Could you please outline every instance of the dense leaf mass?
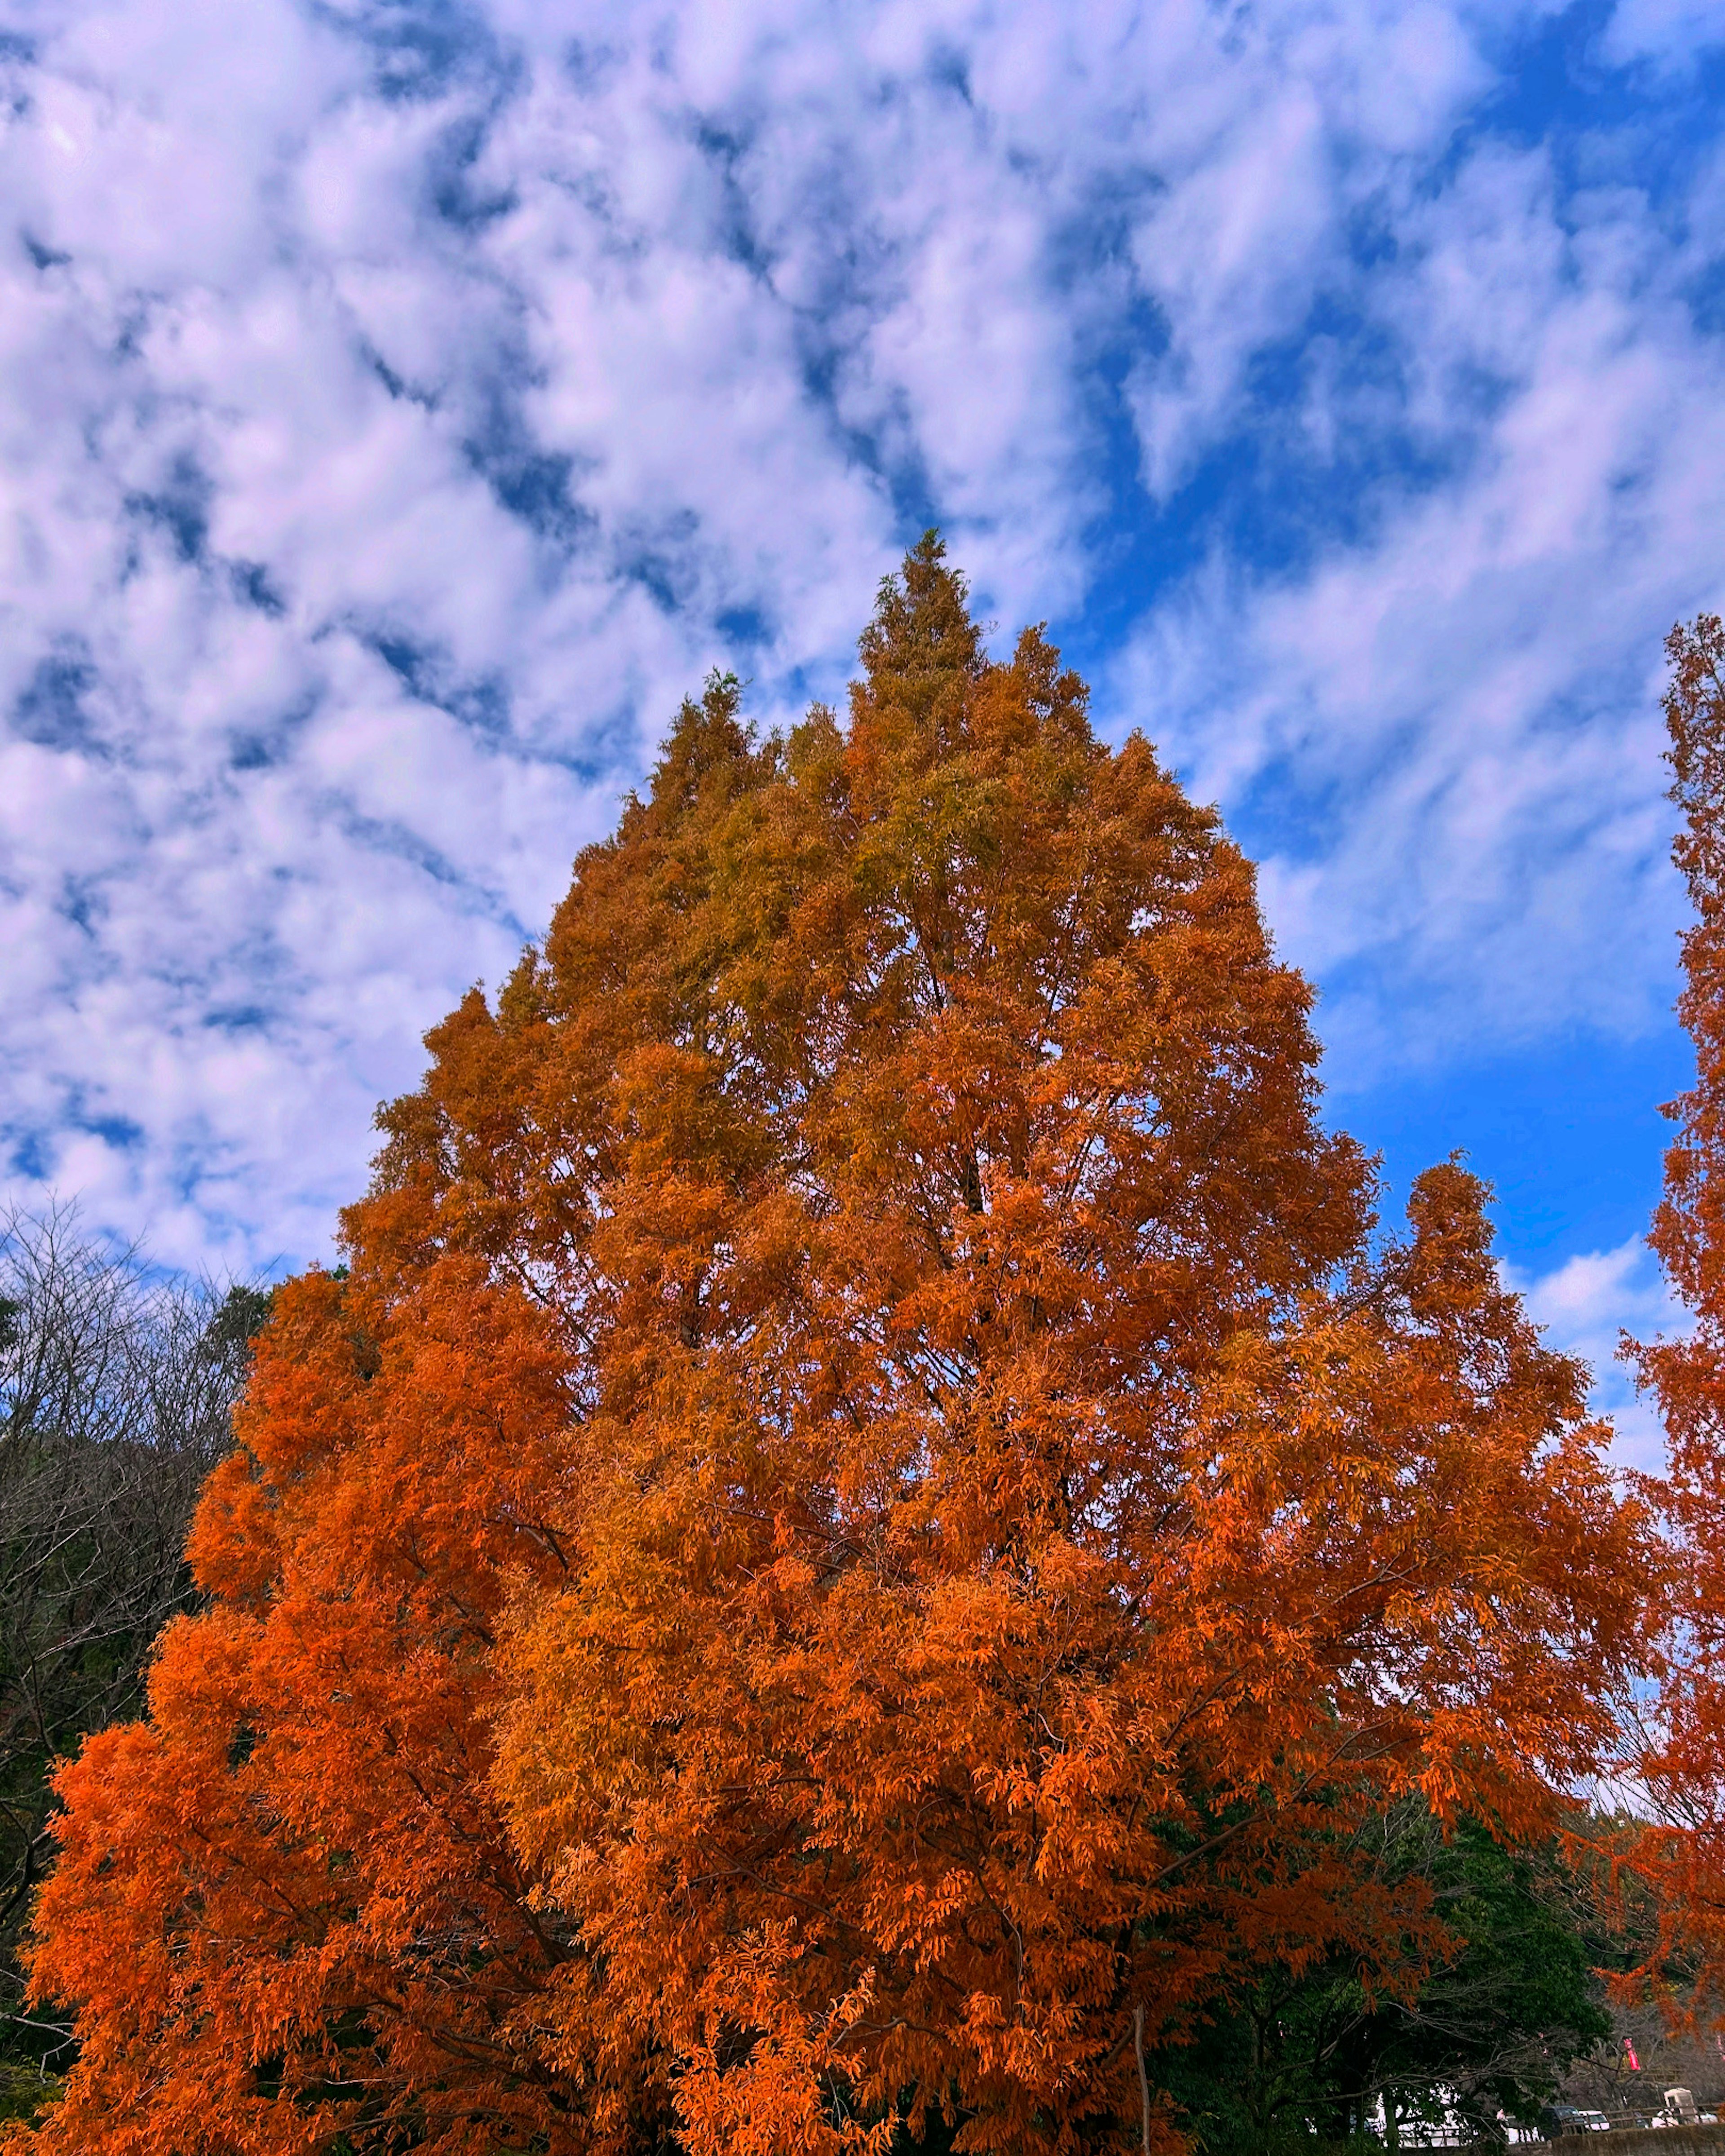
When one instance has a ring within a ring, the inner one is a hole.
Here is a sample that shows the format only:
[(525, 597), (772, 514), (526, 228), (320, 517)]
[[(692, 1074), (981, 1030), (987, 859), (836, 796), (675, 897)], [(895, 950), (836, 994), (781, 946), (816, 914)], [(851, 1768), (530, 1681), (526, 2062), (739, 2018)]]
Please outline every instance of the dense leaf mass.
[(1388, 1937), (1404, 1974), (1441, 1935), (1419, 1887), (1350, 1863), (1348, 1823), (1399, 1794), (1527, 1835), (1609, 1741), (1611, 1688), (1636, 1666), (1643, 1516), (1612, 1494), (1576, 1365), (1545, 1350), (1493, 1267), (1478, 1184), (1455, 1163), (1420, 1179), (1403, 1241), (1374, 1240), (1371, 1164), (1317, 1121), (1309, 989), (1271, 950), (1245, 860), (1136, 736), (1112, 753), (1091, 732), (1082, 685), (1035, 630), (994, 663), (933, 539), (884, 588), (845, 724), (819, 708), (784, 740), (754, 741), (723, 678), (680, 715), (646, 794), (583, 857), (549, 935), (490, 1007), (476, 992), (433, 1034), (424, 1086), (388, 1110), (377, 1185), (346, 1218), (351, 1272), (291, 1286), (264, 1340), (236, 1454), (208, 1489), (192, 1549), (209, 1607), (167, 1635), (144, 1723), (102, 1737), (64, 1775), (63, 1860), (42, 1903), (38, 1984), (79, 2004), (85, 2053), (44, 2151), (254, 2151), (839, 2152), (939, 2132), (977, 2151), (1098, 2149), (1168, 2135), (1143, 2063), (1265, 1969), (1348, 1956), (1366, 1981)]
[(1684, 1334), (1640, 1347), (1640, 1374), (1655, 1394), (1667, 1431), (1671, 1475), (1661, 1497), (1677, 1560), (1671, 1570), (1671, 1650), (1640, 1771), (1658, 1805), (1661, 1823), (1641, 1841), (1642, 1862), (1664, 1897), (1667, 1946), (1679, 1948), (1706, 1992), (1725, 1998), (1725, 623), (1705, 613), (1672, 631), (1666, 646), (1672, 672), (1664, 701), (1675, 782), (1671, 792), (1685, 820), (1672, 850), (1696, 913), (1682, 940), (1684, 985), (1677, 1010), (1696, 1050), (1696, 1084), (1666, 1110), (1679, 1127), (1666, 1158), (1665, 1190), (1650, 1240), (1692, 1322)]
[(73, 1209), (39, 1217), (0, 1214), (0, 2119), (33, 2111), (64, 2046), (64, 2031), (51, 2019), (22, 2010), (24, 1979), (18, 1956), (34, 1892), (51, 1857), (49, 1769), (85, 1736), (141, 1712), (143, 1668), (162, 1625), (193, 1599), (183, 1552), (188, 1523), (206, 1475), (232, 1446), (229, 1410), (244, 1378), (249, 1338), (267, 1316), (268, 1296), (254, 1288), (162, 1280), (134, 1250), (116, 1250), (80, 1228)]

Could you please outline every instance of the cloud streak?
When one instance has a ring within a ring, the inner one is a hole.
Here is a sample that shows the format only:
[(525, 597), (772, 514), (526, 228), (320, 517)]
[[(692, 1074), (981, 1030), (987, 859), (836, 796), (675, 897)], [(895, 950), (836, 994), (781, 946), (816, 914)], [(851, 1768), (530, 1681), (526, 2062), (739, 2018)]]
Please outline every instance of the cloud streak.
[(578, 844), (604, 828), (676, 701), (715, 663), (736, 666), (768, 721), (839, 685), (875, 581), (924, 521), (940, 520), (1001, 627), (1050, 616), (1099, 678), (1101, 716), (1160, 737), (1269, 858), (1265, 886), (1285, 945), (1323, 978), (1344, 1077), (1576, 1021), (1632, 1031), (1661, 1000), (1670, 920), (1649, 693), (1658, 633), (1717, 589), (1725, 479), (1717, 309), (1725, 187), (1688, 62), (1712, 31), (1697, 16), (1645, 7), (1571, 38), (1574, 97), (1532, 121), (1514, 98), (1558, 18), (1440, 7), (839, 8), (773, 0), (719, 8), (259, 4), (220, 20), (173, 0), (31, 7), (0, 56), (0, 1126), (14, 1196), (53, 1183), (172, 1256), (245, 1264), (313, 1255), (362, 1171), (372, 1103), (412, 1080), (419, 1030), (544, 923)]

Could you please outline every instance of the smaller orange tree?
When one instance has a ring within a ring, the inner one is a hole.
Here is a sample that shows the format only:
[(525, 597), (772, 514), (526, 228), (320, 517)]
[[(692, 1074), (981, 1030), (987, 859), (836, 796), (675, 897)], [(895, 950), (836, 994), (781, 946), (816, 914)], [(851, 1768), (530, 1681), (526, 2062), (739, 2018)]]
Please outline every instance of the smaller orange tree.
[(37, 1908), (36, 1989), (76, 2002), (79, 2061), (39, 2138), (48, 2149), (187, 2156), (331, 2150), (338, 2127), (355, 2149), (587, 2149), (587, 2128), (563, 2130), (545, 2069), (503, 2038), (511, 2007), (542, 1989), (558, 1961), (485, 1787), (491, 1645), (507, 1573), (552, 1562), (533, 1527), (538, 1501), (560, 1475), (570, 1406), (566, 1368), (538, 1312), (487, 1281), (483, 1264), (450, 1254), (422, 1270), (411, 1301), (316, 1271), (280, 1289), (238, 1424), (239, 1448), (208, 1481), (188, 1550), (206, 1608), (167, 1628), (148, 1679), (148, 1719), (94, 1737), (60, 1776), (59, 1861)]
[(1403, 1981), (1443, 1939), (1428, 1898), (1359, 1861), (1359, 1820), (1401, 1792), (1509, 1838), (1538, 1833), (1613, 1740), (1613, 1693), (1640, 1668), (1647, 1521), (1613, 1491), (1577, 1366), (1545, 1349), (1493, 1266), (1478, 1183), (1453, 1163), (1420, 1179), (1402, 1240), (1376, 1238), (1371, 1163), (1319, 1122), (1308, 988), (1271, 949), (1246, 861), (1136, 736), (1112, 752), (1091, 731), (1083, 686), (1034, 629), (993, 661), (933, 537), (884, 587), (845, 724), (819, 707), (785, 739), (753, 740), (726, 679), (681, 712), (646, 794), (582, 858), (550, 934), (490, 1006), (475, 993), (434, 1034), (424, 1086), (391, 1107), (374, 1189), (345, 1217), (351, 1276), (298, 1282), (265, 1337), (237, 1454), (207, 1492), (193, 1552), (210, 1606), (166, 1638), (145, 1723), (94, 1743), (63, 1777), (62, 1864), (40, 1907), (37, 1986), (76, 2005), (84, 2053), (42, 2150), (226, 2156), (235, 2151), (836, 2153), (946, 2132), (978, 2152), (1146, 2147), (1175, 2130), (1153, 2094), (1153, 2055), (1265, 1968), (1345, 1953), (1373, 1982), (1390, 1936)]

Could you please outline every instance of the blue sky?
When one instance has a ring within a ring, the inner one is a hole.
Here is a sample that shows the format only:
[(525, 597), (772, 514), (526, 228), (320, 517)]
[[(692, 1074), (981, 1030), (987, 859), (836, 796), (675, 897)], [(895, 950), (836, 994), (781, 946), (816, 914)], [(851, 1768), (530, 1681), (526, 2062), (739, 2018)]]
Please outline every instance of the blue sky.
[[(422, 1029), (544, 925), (578, 845), (606, 828), (680, 697), (716, 663), (737, 669), (764, 723), (841, 686), (877, 578), (935, 521), (1002, 632), (1043, 619), (1091, 679), (1104, 732), (1147, 731), (1254, 852), (1281, 947), (1320, 983), (1333, 1116), (1382, 1149), (1394, 1185), (1459, 1143), (1499, 1187), (1505, 1262), (1555, 1337), (1593, 1355), (1667, 1317), (1639, 1239), (1658, 1183), (1659, 1102), (1683, 1082), (1658, 699), (1664, 631), (1725, 592), (1725, 5), (1635, 0), (1579, 6), (1043, 4), (359, 0), (13, 3), (0, 38), (0, 1195), (36, 1204), (54, 1191), (177, 1263), (281, 1266), (327, 1252), (335, 1209), (362, 1183), (375, 1102), (413, 1081)], [(1624, 1456), (1652, 1456), (1646, 1419), (1626, 1408)]]

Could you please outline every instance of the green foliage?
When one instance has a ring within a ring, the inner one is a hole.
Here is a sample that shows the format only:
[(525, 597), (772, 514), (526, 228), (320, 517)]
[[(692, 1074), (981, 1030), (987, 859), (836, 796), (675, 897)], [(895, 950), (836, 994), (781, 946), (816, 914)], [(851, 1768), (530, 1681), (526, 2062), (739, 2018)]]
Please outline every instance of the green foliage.
[(242, 1282), (231, 1285), (207, 1323), (203, 1337), (203, 1349), (212, 1362), (223, 1368), (238, 1384), (242, 1382), (249, 1358), (251, 1342), (268, 1322), (275, 1302), (275, 1291)]
[(1386, 1883), (1427, 1893), (1452, 1942), (1449, 1953), (1428, 1968), (1407, 1953), (1396, 1981), (1394, 1953), (1386, 1955), (1391, 1980), (1365, 1984), (1351, 1962), (1332, 1955), (1302, 1970), (1285, 1964), (1269, 1969), (1214, 2015), (1190, 2046), (1161, 2055), (1159, 2082), (1212, 2156), (1275, 2156), (1281, 2148), (1361, 2141), (1382, 2102), (1394, 2142), (1399, 2120), (1439, 2121), (1450, 2109), (1483, 2139), (1502, 2135), (1498, 2114), (1531, 2124), (1550, 2100), (1569, 2061), (1610, 2035), (1611, 2024), (1594, 1969), (1597, 1946), (1586, 1893), (1553, 1848), (1507, 1849), (1473, 1821), (1460, 1820), (1447, 1835), (1428, 1811), (1403, 1805), (1380, 1821), (1379, 1865)]
[(32, 2062), (0, 2051), (0, 2125), (10, 2121), (37, 2122), (58, 2097), (61, 2085), (59, 2076), (44, 2071)]

